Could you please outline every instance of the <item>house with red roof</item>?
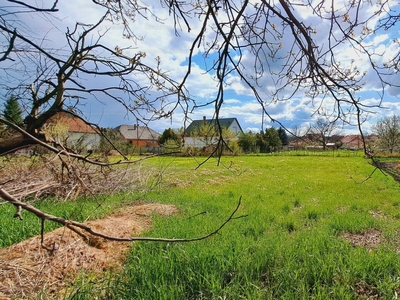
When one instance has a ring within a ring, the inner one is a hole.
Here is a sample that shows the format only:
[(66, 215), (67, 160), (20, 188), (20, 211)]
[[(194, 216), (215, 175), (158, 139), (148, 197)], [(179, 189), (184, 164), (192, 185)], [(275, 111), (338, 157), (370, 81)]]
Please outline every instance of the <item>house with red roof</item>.
[(147, 152), (158, 152), (160, 146), (158, 141), (160, 134), (150, 128), (146, 126), (140, 126), (136, 125), (121, 125), (116, 128), (121, 134), (124, 139), (129, 143), (138, 148), (143, 149)]
[(50, 118), (42, 129), (48, 140), (58, 142), (67, 145), (67, 147), (71, 148), (77, 151), (88, 151), (99, 148), (100, 143), (100, 134), (95, 129), (80, 118), (68, 112), (61, 112)]

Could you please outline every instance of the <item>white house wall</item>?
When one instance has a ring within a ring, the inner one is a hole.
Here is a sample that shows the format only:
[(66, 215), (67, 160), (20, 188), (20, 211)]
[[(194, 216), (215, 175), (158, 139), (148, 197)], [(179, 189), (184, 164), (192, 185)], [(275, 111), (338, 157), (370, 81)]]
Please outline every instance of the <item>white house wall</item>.
[(100, 135), (96, 133), (85, 133), (69, 132), (68, 134), (68, 138), (67, 143), (68, 141), (69, 146), (74, 147), (79, 146), (78, 143), (86, 148), (86, 150), (91, 150), (98, 149), (100, 145)]
[[(200, 137), (185, 137), (184, 149), (185, 148), (190, 148), (188, 147), (197, 148), (205, 148), (203, 147), (209, 146), (218, 142), (218, 141), (217, 137), (210, 141), (210, 139), (206, 145), (204, 138)], [(229, 130), (235, 134), (235, 138), (229, 140), (232, 140), (236, 139), (238, 135), (242, 132), (240, 126), (236, 120), (228, 127)]]
[(185, 142), (184, 144), (185, 148), (191, 148), (189, 147), (196, 148), (202, 148), (206, 146), (206, 143), (202, 140), (198, 138), (190, 137), (185, 137)]
[(187, 148), (191, 147), (196, 148), (203, 148), (217, 143), (218, 141), (217, 137), (212, 140), (208, 140), (207, 144), (204, 139), (205, 138), (193, 137), (185, 137), (185, 140), (184, 147)]
[(237, 135), (238, 134), (241, 132), (240, 127), (237, 121), (236, 120), (229, 126), (229, 130)]

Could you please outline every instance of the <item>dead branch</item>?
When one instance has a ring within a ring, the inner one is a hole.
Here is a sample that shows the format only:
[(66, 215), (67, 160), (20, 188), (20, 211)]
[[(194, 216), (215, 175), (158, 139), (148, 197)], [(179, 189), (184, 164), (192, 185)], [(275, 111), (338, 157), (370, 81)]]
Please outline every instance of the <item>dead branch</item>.
[(241, 204), (241, 196), (236, 207), (225, 221), (215, 230), (205, 235), (199, 237), (184, 239), (186, 238), (171, 238), (173, 239), (165, 238), (139, 237), (117, 237), (106, 235), (100, 232), (95, 231), (91, 227), (79, 222), (68, 220), (48, 214), (27, 203), (18, 200), (2, 188), (0, 188), (0, 196), (9, 203), (14, 205), (18, 209), (16, 215), (22, 220), (21, 211), (25, 210), (32, 213), (42, 220), (42, 245), (43, 243), (43, 237), (44, 231), (43, 229), (45, 220), (53, 221), (66, 227), (76, 232), (76, 227), (94, 236), (111, 241), (123, 242), (142, 241), (156, 242), (179, 243), (199, 241), (206, 239), (218, 233), (231, 221), (240, 217), (235, 217), (235, 215), (239, 209)]

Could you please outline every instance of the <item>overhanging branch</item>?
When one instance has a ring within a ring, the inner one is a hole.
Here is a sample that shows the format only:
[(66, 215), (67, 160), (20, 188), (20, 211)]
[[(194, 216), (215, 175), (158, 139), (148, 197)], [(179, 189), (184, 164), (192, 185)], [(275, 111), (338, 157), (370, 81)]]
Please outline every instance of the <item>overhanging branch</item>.
[[(54, 153), (71, 157), (83, 161), (87, 162), (91, 164), (104, 167), (122, 164), (130, 164), (139, 162), (157, 156), (175, 154), (173, 153), (161, 154), (157, 154), (151, 155), (135, 160), (121, 160), (114, 162), (103, 162), (95, 160), (88, 159), (88, 157), (68, 151), (64, 148), (65, 149), (59, 149), (53, 146), (52, 146), (36, 137), (30, 134), (20, 127), (0, 117), (0, 123), (6, 124), (8, 126), (19, 132), (23, 136), (27, 137), (31, 141), (28, 145), (36, 144), (44, 147)], [(12, 151), (19, 149), (20, 148), (13, 148)], [(7, 154), (0, 152), (0, 156), (1, 155)]]

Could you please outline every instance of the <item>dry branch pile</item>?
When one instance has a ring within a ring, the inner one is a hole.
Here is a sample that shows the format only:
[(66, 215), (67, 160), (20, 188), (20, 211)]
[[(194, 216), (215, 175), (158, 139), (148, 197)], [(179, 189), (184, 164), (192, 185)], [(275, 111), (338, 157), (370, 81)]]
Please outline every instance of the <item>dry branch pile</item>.
[[(40, 246), (40, 235), (5, 249), (0, 249), (0, 299), (8, 299), (12, 297), (23, 298), (31, 297), (42, 291), (49, 295), (55, 296), (59, 291), (66, 288), (73, 283), (74, 277), (78, 271), (102, 272), (108, 269), (116, 269), (120, 268), (131, 243), (121, 243), (103, 240), (84, 233), (85, 238), (65, 228), (59, 228), (45, 235), (44, 243), (51, 251), (45, 249)], [(141, 203), (124, 209), (120, 212), (99, 220), (86, 223), (93, 228), (110, 235), (124, 237), (135, 235), (151, 228), (151, 214), (155, 213), (169, 216), (177, 211), (176, 206), (168, 205), (151, 204)]]
[(63, 200), (74, 200), (77, 196), (88, 195), (92, 195), (122, 191), (128, 191), (145, 189), (156, 183), (158, 170), (156, 168), (142, 167), (142, 161), (135, 164), (127, 164), (119, 166), (101, 166), (78, 160), (67, 156), (63, 157), (56, 155), (43, 155), (29, 158), (21, 156), (15, 156), (3, 157), (0, 163), (0, 170), (1, 186), (10, 194), (14, 197), (20, 200), (27, 198), (31, 200), (35, 200), (47, 195), (51, 195)]

